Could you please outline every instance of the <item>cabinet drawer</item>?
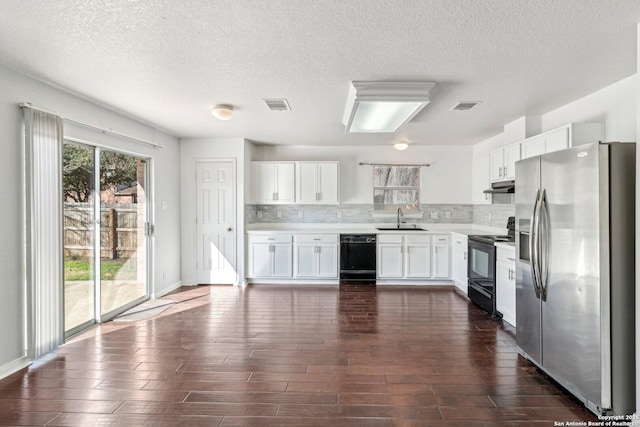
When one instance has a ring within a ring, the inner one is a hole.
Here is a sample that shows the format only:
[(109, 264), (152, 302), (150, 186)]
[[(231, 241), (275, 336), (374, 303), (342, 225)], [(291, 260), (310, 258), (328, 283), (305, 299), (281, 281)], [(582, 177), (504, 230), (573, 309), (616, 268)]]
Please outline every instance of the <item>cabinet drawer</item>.
[(377, 236), (377, 242), (380, 243), (392, 243), (401, 244), (403, 241), (403, 235), (401, 234), (380, 234), (378, 235)]
[(468, 240), (466, 236), (454, 235), (452, 237), (452, 243), (454, 248), (463, 248), (466, 250), (468, 246)]
[(419, 243), (423, 243), (427, 244), (431, 243), (431, 235), (417, 234), (413, 234), (409, 235), (405, 235), (405, 239), (407, 244)]
[(433, 240), (433, 243), (449, 243), (449, 236), (447, 235), (434, 235), (432, 236)]
[(496, 262), (502, 262), (510, 264), (515, 266), (515, 248), (508, 249), (502, 246), (498, 246), (496, 252)]
[(337, 234), (295, 234), (294, 237), (294, 242), (299, 243), (338, 243), (339, 239)]
[(249, 235), (249, 243), (292, 243), (292, 234), (273, 234), (271, 235)]

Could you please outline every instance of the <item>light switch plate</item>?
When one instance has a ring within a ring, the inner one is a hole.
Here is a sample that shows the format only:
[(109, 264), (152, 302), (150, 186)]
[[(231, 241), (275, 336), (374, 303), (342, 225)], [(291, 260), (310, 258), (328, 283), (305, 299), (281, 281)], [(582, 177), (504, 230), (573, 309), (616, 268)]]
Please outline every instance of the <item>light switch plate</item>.
[(298, 213), (298, 218), (303, 218), (304, 216), (304, 212), (303, 210), (299, 210)]
[(342, 219), (343, 217), (343, 212), (341, 210), (337, 210), (337, 217), (338, 219)]
[(432, 213), (431, 211), (431, 219), (438, 219), (438, 213), (437, 211), (433, 211)]
[(256, 216), (257, 214), (257, 218), (259, 219), (263, 219), (262, 218), (263, 215), (261, 210), (258, 210)]
[(277, 211), (277, 218), (282, 218), (282, 213), (281, 211)]

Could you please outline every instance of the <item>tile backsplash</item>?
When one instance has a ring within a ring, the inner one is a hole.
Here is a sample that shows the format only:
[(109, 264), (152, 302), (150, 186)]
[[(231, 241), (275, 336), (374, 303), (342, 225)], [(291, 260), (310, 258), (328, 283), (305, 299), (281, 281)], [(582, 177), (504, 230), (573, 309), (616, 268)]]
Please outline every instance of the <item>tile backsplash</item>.
[[(373, 204), (308, 205), (261, 205), (245, 205), (245, 219), (247, 224), (260, 223), (396, 223), (396, 217), (392, 214), (382, 217), (372, 216)], [(403, 219), (408, 223), (465, 223), (500, 227), (504, 227), (509, 216), (514, 216), (516, 207), (512, 204), (474, 205), (470, 204), (424, 204), (419, 207), (423, 214), (422, 218), (411, 218), (409, 214)]]
[[(246, 223), (333, 223), (337, 222), (348, 223), (396, 223), (396, 217), (392, 213), (388, 216), (380, 217), (375, 217), (370, 213), (374, 212), (372, 204), (342, 204), (338, 205), (246, 205), (245, 211)], [(419, 206), (423, 214), (422, 218), (411, 218), (409, 214), (403, 219), (408, 223), (473, 223), (473, 204), (430, 204)]]

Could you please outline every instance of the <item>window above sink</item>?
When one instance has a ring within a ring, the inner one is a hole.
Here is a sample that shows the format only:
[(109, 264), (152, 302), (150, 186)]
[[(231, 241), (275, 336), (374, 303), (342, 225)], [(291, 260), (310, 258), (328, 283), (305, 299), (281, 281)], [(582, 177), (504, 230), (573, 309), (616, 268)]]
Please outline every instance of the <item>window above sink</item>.
[(407, 166), (373, 165), (373, 203), (375, 212), (394, 212), (399, 208), (406, 213), (419, 212), (420, 194), (420, 166)]

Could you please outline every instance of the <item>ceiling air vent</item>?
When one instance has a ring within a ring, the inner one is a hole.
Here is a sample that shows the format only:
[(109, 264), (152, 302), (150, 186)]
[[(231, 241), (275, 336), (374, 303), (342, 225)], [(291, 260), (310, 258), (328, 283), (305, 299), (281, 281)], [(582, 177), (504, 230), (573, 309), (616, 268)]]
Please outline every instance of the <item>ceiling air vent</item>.
[(464, 102), (460, 102), (452, 107), (451, 110), (454, 111), (468, 111), (473, 109), (478, 106), (481, 102), (482, 101), (468, 101)]
[(285, 99), (263, 99), (263, 100), (271, 111), (290, 111), (291, 109), (287, 100)]

